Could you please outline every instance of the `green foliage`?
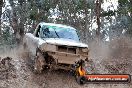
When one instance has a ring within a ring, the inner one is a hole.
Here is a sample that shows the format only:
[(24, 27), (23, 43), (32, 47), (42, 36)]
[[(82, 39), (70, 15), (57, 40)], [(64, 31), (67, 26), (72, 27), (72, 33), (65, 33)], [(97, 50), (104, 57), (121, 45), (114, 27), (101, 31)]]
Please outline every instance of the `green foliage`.
[[(96, 0), (15, 0), (16, 1), (18, 1), (17, 5), (12, 5), (14, 10), (16, 12), (18, 19), (23, 22), (25, 26), (28, 25), (34, 25), (34, 29), (35, 27), (35, 25), (42, 21), (47, 22), (61, 23), (64, 24), (73, 26), (81, 31), (83, 36), (85, 37), (85, 41), (88, 37), (89, 39), (91, 38), (92, 40), (95, 35), (96, 37), (96, 27), (93, 27), (93, 24), (96, 24), (97, 20), (97, 18), (96, 20), (97, 15), (95, 11), (97, 11), (96, 5)], [(107, 34), (111, 31), (116, 31), (120, 34), (122, 34), (122, 30), (128, 31), (128, 33), (132, 33), (130, 24), (132, 24), (131, 19), (132, 21), (132, 5), (131, 0), (118, 0), (118, 7), (114, 12), (113, 10), (103, 11), (103, 8), (101, 8), (101, 15), (99, 12), (100, 19), (101, 25), (100, 23), (101, 34), (104, 36), (114, 36), (111, 34)], [(14, 1), (14, 0), (9, 0), (9, 1), (11, 5)], [(99, 0), (101, 3), (102, 5), (104, 0), (103, 0)], [(57, 17), (58, 18), (51, 18), (53, 15)], [(20, 5), (21, 2), (24, 5)], [(114, 8), (112, 6), (112, 4), (110, 8)], [(25, 12), (27, 15), (24, 14), (24, 12), (25, 10)], [(25, 19), (24, 21), (20, 19)], [(115, 19), (112, 18), (115, 16)], [(108, 0), (111, 1), (113, 0)], [(20, 14), (22, 13), (23, 15)], [(24, 10), (22, 10), (23, 8)], [(129, 22), (129, 26), (128, 24)], [(8, 35), (7, 33), (6, 35)], [(26, 7), (28, 8), (25, 8)], [(90, 29), (92, 30), (89, 30)]]
[(125, 6), (130, 2), (127, 0), (118, 0), (119, 6), (122, 6), (120, 7)]
[(110, 11), (103, 11), (101, 14), (102, 17), (109, 16), (114, 16), (116, 12), (117, 11), (108, 10)]
[(36, 18), (37, 12), (37, 8), (36, 7), (32, 7), (31, 11), (30, 12), (30, 19), (33, 20), (38, 20)]
[(89, 10), (90, 6), (90, 5), (87, 1), (83, 0), (78, 0), (78, 2), (76, 4), (76, 9), (74, 10), (81, 11), (79, 10), (84, 10), (84, 8), (88, 8)]
[(121, 17), (126, 16), (127, 21), (123, 20), (124, 24), (121, 25), (126, 27), (125, 30), (126, 28), (126, 33), (132, 35), (132, 26), (129, 24), (132, 24), (132, 16), (131, 18), (132, 14), (132, 2), (131, 4), (132, 1), (130, 0), (118, 0), (119, 5), (118, 10), (118, 15)]
[(132, 13), (132, 6), (129, 6), (128, 8), (128, 12)]
[(43, 0), (43, 2), (41, 2), (41, 9), (42, 7), (44, 11), (48, 12), (51, 7), (51, 5), (50, 0)]
[(0, 45), (13, 45), (17, 42), (15, 42), (15, 38), (14, 38), (12, 33), (10, 32), (10, 28), (7, 26), (3, 28), (5, 29), (2, 31), (2, 34), (0, 42), (1, 42)]

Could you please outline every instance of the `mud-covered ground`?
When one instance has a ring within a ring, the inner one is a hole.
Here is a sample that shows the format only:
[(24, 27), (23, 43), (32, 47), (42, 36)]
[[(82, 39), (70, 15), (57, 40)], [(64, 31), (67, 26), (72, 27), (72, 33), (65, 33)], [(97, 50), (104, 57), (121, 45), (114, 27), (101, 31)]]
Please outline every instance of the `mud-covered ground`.
[[(74, 76), (72, 76), (69, 72), (61, 70), (57, 71), (50, 71), (52, 72), (46, 71), (41, 74), (42, 75), (37, 75), (33, 73), (32, 68), (32, 62), (31, 60), (33, 57), (30, 53), (26, 51), (21, 48), (17, 48), (9, 50), (7, 48), (6, 52), (0, 54), (1, 59), (2, 58), (7, 57), (7, 56), (13, 58), (9, 61), (8, 65), (5, 65), (5, 68), (2, 68), (4, 67), (0, 66), (0, 88), (132, 88), (132, 83), (126, 84), (91, 84), (93, 83), (82, 85), (78, 85), (75, 80)], [(112, 42), (108, 44), (101, 43), (98, 47), (95, 42), (91, 43), (90, 48), (90, 57), (89, 57), (91, 62), (89, 63), (93, 68), (91, 69), (94, 69), (95, 73), (116, 73), (116, 74), (120, 73), (124, 73), (131, 74), (132, 76), (132, 46), (131, 48), (132, 43), (130, 40), (122, 39), (121, 40), (117, 40)], [(5, 69), (8, 69), (6, 70), (2, 70)], [(1, 65), (2, 65), (2, 63), (0, 63)]]

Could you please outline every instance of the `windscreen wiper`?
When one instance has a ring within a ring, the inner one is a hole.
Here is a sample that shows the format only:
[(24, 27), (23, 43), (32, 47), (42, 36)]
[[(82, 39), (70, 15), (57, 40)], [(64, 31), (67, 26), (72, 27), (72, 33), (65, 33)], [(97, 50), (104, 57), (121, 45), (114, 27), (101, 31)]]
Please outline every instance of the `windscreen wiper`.
[(53, 28), (58, 38), (60, 38), (60, 37), (54, 28)]

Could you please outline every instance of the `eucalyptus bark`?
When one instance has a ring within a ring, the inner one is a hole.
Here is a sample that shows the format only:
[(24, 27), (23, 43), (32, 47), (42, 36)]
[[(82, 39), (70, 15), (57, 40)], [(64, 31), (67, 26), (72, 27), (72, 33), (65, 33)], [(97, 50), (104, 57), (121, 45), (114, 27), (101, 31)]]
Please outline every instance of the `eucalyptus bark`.
[[(0, 20), (1, 18), (2, 12), (3, 0), (0, 0)], [(0, 21), (0, 36), (1, 34), (1, 19)]]
[(101, 0), (96, 0), (96, 8), (95, 12), (96, 10), (96, 15), (97, 25), (98, 27), (96, 31), (96, 35), (99, 41), (100, 41), (100, 32), (101, 28), (100, 27), (101, 23), (100, 20), (101, 8)]

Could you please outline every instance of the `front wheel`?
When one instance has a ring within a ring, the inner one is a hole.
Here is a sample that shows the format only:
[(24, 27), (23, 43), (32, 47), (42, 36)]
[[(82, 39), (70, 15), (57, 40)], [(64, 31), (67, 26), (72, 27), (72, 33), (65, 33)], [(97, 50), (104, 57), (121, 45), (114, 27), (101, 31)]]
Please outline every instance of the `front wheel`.
[(86, 78), (83, 76), (78, 76), (76, 79), (77, 83), (81, 85), (85, 84), (86, 82)]
[(45, 65), (45, 62), (43, 54), (39, 51), (37, 51), (36, 54), (36, 56), (34, 60), (34, 72), (39, 74), (42, 73), (44, 65)]

